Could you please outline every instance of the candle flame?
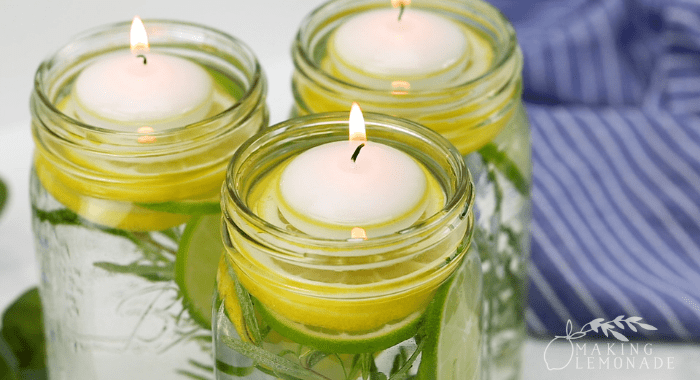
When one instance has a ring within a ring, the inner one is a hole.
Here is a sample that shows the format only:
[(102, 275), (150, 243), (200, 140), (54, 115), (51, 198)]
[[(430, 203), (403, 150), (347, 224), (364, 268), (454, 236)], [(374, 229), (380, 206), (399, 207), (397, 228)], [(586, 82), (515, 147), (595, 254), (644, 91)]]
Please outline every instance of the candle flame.
[(360, 239), (367, 240), (368, 238), (366, 232), (363, 228), (359, 227), (354, 227), (351, 231), (351, 238), (354, 239)]
[(353, 102), (351, 108), (349, 119), (349, 139), (351, 142), (354, 141), (363, 142), (367, 141), (365, 123), (362, 112), (357, 102)]
[(401, 5), (406, 6), (410, 5), (411, 4), (411, 0), (391, 0), (391, 3), (394, 8), (397, 8), (401, 6)]
[(133, 54), (148, 53), (150, 49), (149, 46), (148, 39), (145, 27), (142, 21), (139, 16), (135, 16), (132, 22), (130, 32), (130, 41), (131, 51)]

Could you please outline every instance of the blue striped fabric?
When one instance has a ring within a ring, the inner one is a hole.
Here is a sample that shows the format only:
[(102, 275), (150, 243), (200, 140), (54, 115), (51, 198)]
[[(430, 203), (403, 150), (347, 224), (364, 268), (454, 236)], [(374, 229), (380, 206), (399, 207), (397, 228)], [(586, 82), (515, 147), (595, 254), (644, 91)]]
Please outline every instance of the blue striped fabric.
[(640, 336), (658, 339), (700, 340), (700, 0), (646, 0), (550, 1), (493, 0), (514, 23), (525, 56), (524, 95), (532, 130), (534, 184), (533, 188), (532, 261), (530, 267), (530, 291), (527, 321), (533, 334), (562, 334), (568, 319), (579, 327), (599, 317), (609, 321), (620, 315), (641, 317), (658, 331), (639, 331)]

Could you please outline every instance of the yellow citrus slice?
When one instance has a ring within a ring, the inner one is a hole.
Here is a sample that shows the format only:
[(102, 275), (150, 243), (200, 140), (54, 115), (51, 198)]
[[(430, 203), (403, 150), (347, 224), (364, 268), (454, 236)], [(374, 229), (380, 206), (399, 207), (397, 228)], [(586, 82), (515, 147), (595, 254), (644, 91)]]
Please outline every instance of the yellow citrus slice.
[(399, 343), (415, 335), (421, 321), (422, 313), (417, 312), (399, 321), (387, 324), (373, 331), (357, 332), (337, 331), (321, 329), (292, 321), (258, 303), (257, 308), (265, 321), (276, 331), (281, 335), (300, 344), (325, 352), (340, 353), (354, 353), (377, 352)]
[[(315, 294), (304, 294), (293, 287), (307, 287), (307, 290), (314, 290), (313, 284), (289, 282), (270, 271), (264, 272), (257, 268), (257, 273), (251, 274), (236, 270), (237, 277), (246, 290), (269, 310), (273, 310), (282, 317), (290, 321), (325, 330), (359, 333), (380, 329), (384, 326), (406, 318), (410, 315), (425, 310), (440, 284), (445, 280), (449, 272), (439, 273), (427, 282), (399, 293), (392, 293), (375, 297), (343, 297), (339, 295), (352, 287), (340, 285), (334, 289), (327, 289), (323, 295)], [(376, 289), (381, 289), (382, 283), (376, 284)], [(292, 286), (279, 286), (286, 282)], [(367, 288), (367, 293), (371, 293), (375, 290)], [(339, 294), (333, 294), (336, 290)]]
[[(37, 176), (48, 193), (65, 206), (87, 220), (103, 226), (130, 231), (159, 231), (183, 224), (189, 220), (192, 214), (201, 213), (202, 204), (205, 210), (211, 209), (211, 205), (218, 205), (218, 191), (223, 180), (224, 173), (193, 184), (183, 179), (181, 184), (171, 177), (158, 182), (159, 186), (142, 184), (141, 187), (134, 185), (129, 187), (117, 185), (104, 185), (100, 190), (103, 195), (95, 196), (96, 186), (93, 182), (72, 176), (63, 168), (53, 162), (38, 147), (34, 162)], [(165, 185), (169, 183), (177, 183), (177, 189)], [(182, 188), (193, 188), (182, 194)], [(178, 193), (178, 199), (173, 202), (174, 193)]]
[[(227, 253), (238, 280), (248, 292), (267, 308), (286, 320), (313, 328), (356, 333), (375, 331), (386, 325), (405, 320), (408, 316), (425, 309), (440, 285), (445, 281), (457, 266), (455, 255), (462, 241), (463, 235), (456, 233), (440, 242), (407, 257), (383, 264), (377, 263), (378, 255), (336, 257), (332, 251), (327, 258), (317, 257), (312, 265), (307, 260), (285, 259), (285, 255), (272, 252), (262, 245), (253, 243), (247, 234), (241, 234), (240, 230), (228, 225), (231, 246), (227, 246)], [(259, 180), (251, 192), (249, 199), (251, 210), (265, 220), (282, 227), (287, 223), (281, 219), (276, 198), (276, 183), (285, 165), (278, 165)], [(433, 176), (429, 175), (426, 215), (433, 215), (443, 207), (445, 201), (442, 189)], [(304, 253), (305, 246), (293, 247)], [(357, 245), (358, 254), (362, 253), (362, 245)]]

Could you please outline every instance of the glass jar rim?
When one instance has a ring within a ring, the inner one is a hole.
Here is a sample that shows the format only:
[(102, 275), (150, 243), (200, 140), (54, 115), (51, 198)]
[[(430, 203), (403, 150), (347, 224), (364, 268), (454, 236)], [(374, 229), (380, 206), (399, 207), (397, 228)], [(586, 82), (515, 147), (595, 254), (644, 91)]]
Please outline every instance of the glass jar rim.
[[(149, 136), (162, 137), (175, 135), (184, 130), (208, 125), (233, 113), (253, 97), (254, 93), (266, 86), (262, 68), (251, 48), (242, 41), (222, 31), (200, 24), (186, 21), (163, 19), (143, 19), (146, 30), (157, 29), (160, 33), (149, 33), (149, 42), (152, 48), (158, 48), (159, 37), (170, 37), (164, 41), (171, 43), (189, 41), (180, 34), (178, 39), (173, 40), (171, 35), (163, 34), (163, 28), (183, 27), (211, 34), (222, 40), (226, 41), (240, 50), (253, 69), (250, 78), (250, 84), (240, 98), (228, 107), (213, 115), (186, 125), (149, 132)], [(131, 21), (124, 21), (99, 26), (88, 29), (76, 35), (67, 43), (42, 60), (34, 76), (33, 93), (39, 100), (43, 107), (65, 122), (95, 134), (114, 136), (119, 136), (129, 139), (134, 139), (139, 136), (140, 132), (121, 131), (95, 126), (74, 118), (58, 109), (47, 92), (45, 76), (53, 65), (55, 60), (63, 53), (74, 48), (77, 41), (84, 41), (111, 33), (125, 33), (127, 37), (122, 39), (123, 43), (110, 45), (106, 48), (93, 51), (85, 58), (89, 59), (95, 56), (130, 47), (128, 35)], [(72, 63), (79, 62), (76, 58)]]
[[(424, 89), (412, 90), (411, 94), (418, 96), (425, 96), (438, 95), (448, 91), (454, 91), (470, 87), (476, 84), (486, 82), (506, 67), (511, 60), (518, 55), (519, 49), (515, 30), (509, 20), (494, 6), (484, 1), (472, 1), (468, 2), (460, 1), (441, 0), (436, 2), (426, 3), (414, 3), (410, 5), (422, 9), (442, 9), (435, 6), (441, 4), (451, 4), (456, 9), (463, 9), (468, 10), (477, 5), (492, 12), (495, 16), (496, 26), (501, 28), (500, 32), (506, 36), (507, 43), (499, 59), (484, 73), (472, 79), (454, 85), (440, 87), (436, 89)], [(348, 2), (348, 0), (331, 0), (317, 7), (303, 19), (294, 40), (292, 48), (293, 54), (293, 63), (296, 70), (304, 72), (304, 68), (300, 66), (297, 56), (310, 68), (317, 74), (330, 82), (360, 91), (391, 94), (391, 90), (386, 90), (368, 87), (344, 80), (327, 72), (312, 57), (312, 53), (309, 49), (313, 40), (312, 35), (305, 42), (303, 34), (310, 25), (325, 11), (334, 7), (340, 3)], [(374, 9), (389, 4), (389, 0), (367, 0), (354, 4), (357, 9), (369, 4)]]
[[(224, 213), (225, 223), (233, 223), (227, 216), (229, 198), (232, 202), (237, 216), (242, 218), (256, 229), (263, 230), (279, 239), (297, 244), (322, 248), (333, 246), (334, 248), (349, 249), (357, 245), (357, 239), (332, 239), (320, 238), (278, 227), (262, 218), (252, 211), (235, 185), (239, 180), (238, 169), (260, 148), (274, 145), (274, 142), (286, 134), (298, 135), (296, 139), (308, 138), (309, 134), (303, 134), (317, 127), (342, 128), (347, 137), (348, 112), (328, 112), (297, 117), (274, 125), (260, 132), (248, 140), (233, 154), (226, 171), (226, 180), (222, 187), (221, 207)], [(430, 143), (439, 149), (444, 159), (451, 164), (451, 171), (454, 175), (455, 185), (450, 194), (446, 194), (445, 204), (439, 211), (412, 226), (395, 233), (371, 238), (361, 243), (367, 248), (390, 245), (403, 240), (435, 230), (456, 216), (462, 218), (473, 212), (473, 205), (475, 197), (475, 189), (471, 175), (461, 155), (449, 141), (436, 132), (410, 120), (366, 111), (364, 114), (368, 135), (370, 130), (389, 127), (401, 132), (412, 139)], [(326, 139), (318, 144), (309, 144), (309, 147), (340, 139), (331, 140), (326, 134)]]

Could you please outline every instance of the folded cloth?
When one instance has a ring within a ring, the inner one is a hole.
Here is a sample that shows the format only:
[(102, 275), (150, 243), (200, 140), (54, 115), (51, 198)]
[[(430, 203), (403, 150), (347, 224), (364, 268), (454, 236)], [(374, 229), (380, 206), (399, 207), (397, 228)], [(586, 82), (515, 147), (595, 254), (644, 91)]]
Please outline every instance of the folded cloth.
[(569, 319), (576, 330), (597, 318), (610, 321), (619, 316), (639, 317), (658, 330), (642, 330), (629, 334), (652, 339), (700, 340), (700, 0), (549, 0), (545, 1), (491, 0), (514, 23), (525, 58), (523, 96), (531, 122), (533, 158), (533, 202), (532, 247), (527, 322), (532, 333), (550, 336), (563, 333)]

